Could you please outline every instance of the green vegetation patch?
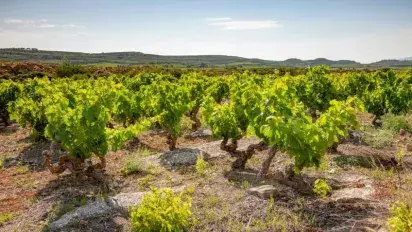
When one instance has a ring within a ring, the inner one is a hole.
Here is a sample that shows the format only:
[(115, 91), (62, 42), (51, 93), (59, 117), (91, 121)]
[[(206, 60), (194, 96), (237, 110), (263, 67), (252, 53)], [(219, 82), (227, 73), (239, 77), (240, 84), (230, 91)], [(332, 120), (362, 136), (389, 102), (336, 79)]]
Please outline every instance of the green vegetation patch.
[(386, 130), (391, 131), (394, 133), (399, 133), (401, 129), (403, 129), (410, 133), (412, 133), (412, 116), (410, 115), (399, 115), (387, 114), (382, 117), (382, 129)]
[(175, 193), (170, 189), (158, 189), (154, 188), (151, 192), (145, 195), (141, 205), (130, 208), (130, 214), (133, 231), (140, 232), (147, 232), (156, 231), (163, 232), (186, 231), (190, 226), (190, 220), (192, 213), (190, 209), (192, 202), (190, 195), (186, 192), (179, 193)]
[(313, 190), (314, 193), (321, 197), (325, 197), (331, 193), (332, 189), (330, 185), (325, 181), (327, 180), (321, 179), (317, 179), (316, 181), (315, 179)]
[(392, 130), (377, 129), (373, 128), (368, 128), (364, 137), (362, 137), (363, 142), (364, 142), (372, 147), (377, 148), (381, 148), (386, 147), (391, 145), (394, 139), (394, 134)]
[(388, 223), (391, 230), (391, 231), (396, 232), (401, 232), (412, 231), (412, 210), (411, 206), (406, 204), (402, 202), (395, 202), (390, 209), (390, 211), (392, 215), (389, 219)]
[(0, 226), (4, 225), (7, 222), (11, 220), (17, 216), (16, 214), (10, 213), (1, 213), (0, 216)]

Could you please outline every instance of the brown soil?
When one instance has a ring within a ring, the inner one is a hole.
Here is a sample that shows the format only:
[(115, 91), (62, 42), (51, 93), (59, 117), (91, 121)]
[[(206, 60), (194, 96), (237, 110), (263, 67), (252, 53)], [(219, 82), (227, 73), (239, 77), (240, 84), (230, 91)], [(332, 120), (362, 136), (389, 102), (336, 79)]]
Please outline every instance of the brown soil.
[[(151, 154), (140, 153), (142, 148), (153, 154), (167, 150), (166, 137), (155, 133), (146, 133), (138, 136), (139, 140), (128, 142), (124, 149), (108, 154), (106, 171), (102, 182), (89, 178), (77, 177), (67, 172), (55, 177), (42, 167), (41, 151), (50, 145), (46, 142), (35, 143), (29, 138), (29, 129), (20, 129), (14, 125), (0, 134), (0, 156), (6, 165), (0, 171), (0, 213), (16, 214), (15, 218), (0, 227), (0, 231), (42, 231), (51, 218), (57, 219), (60, 215), (56, 209), (57, 205), (64, 205), (69, 212), (80, 200), (91, 201), (122, 192), (147, 191), (152, 186), (163, 187), (184, 186), (194, 186), (196, 190), (193, 196), (193, 216), (198, 219), (190, 231), (242, 231), (249, 226), (252, 231), (278, 231), (284, 228), (288, 231), (326, 231), (337, 228), (341, 225), (358, 231), (362, 228), (378, 229), (385, 226), (387, 214), (387, 206), (396, 199), (404, 199), (412, 189), (410, 174), (407, 170), (400, 171), (401, 183), (397, 183), (396, 173), (391, 176), (375, 176), (376, 166), (350, 165), (336, 162), (336, 157), (364, 156), (368, 157), (382, 153), (394, 154), (392, 147), (381, 150), (368, 147), (349, 144), (340, 145), (338, 149), (340, 153), (327, 155), (326, 159), (329, 163), (330, 168), (342, 175), (350, 175), (355, 172), (367, 175), (376, 180), (374, 198), (379, 200), (379, 204), (366, 205), (360, 204), (336, 204), (328, 199), (321, 199), (315, 196), (301, 196), (295, 199), (276, 199), (273, 209), (269, 207), (269, 201), (258, 198), (247, 193), (249, 187), (263, 184), (245, 176), (242, 180), (229, 179), (231, 164), (234, 159), (228, 156), (212, 160), (206, 176), (200, 176), (195, 173), (194, 167), (184, 167), (174, 170), (163, 168), (146, 172), (140, 172), (124, 177), (121, 172), (126, 160), (134, 156), (146, 156)], [(130, 223), (126, 215), (111, 215), (107, 217), (85, 221), (73, 226), (69, 231), (130, 231)], [(246, 172), (256, 173), (266, 156), (266, 151), (262, 151), (253, 156), (246, 166)], [(178, 139), (177, 147), (202, 144), (211, 140), (210, 138), (193, 138), (183, 137)], [(271, 170), (290, 161), (286, 154), (277, 154), (271, 166)], [(328, 171), (315, 170), (320, 176)], [(266, 185), (271, 180), (266, 180)]]

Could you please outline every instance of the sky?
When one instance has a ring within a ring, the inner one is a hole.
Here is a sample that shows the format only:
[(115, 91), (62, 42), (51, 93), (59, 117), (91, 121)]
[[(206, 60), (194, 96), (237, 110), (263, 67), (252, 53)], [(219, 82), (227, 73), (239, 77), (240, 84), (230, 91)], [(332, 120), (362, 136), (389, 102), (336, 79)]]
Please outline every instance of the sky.
[(111, 0), (0, 0), (0, 48), (25, 47), (49, 50), (73, 51), (93, 53), (128, 51), (137, 51), (145, 53), (167, 55), (230, 55), (271, 60), (284, 60), (289, 58), (312, 59), (321, 57), (335, 60), (346, 59), (366, 63), (386, 59), (396, 59), (412, 56), (412, 0), (251, 0), (247, 1), (241, 0)]

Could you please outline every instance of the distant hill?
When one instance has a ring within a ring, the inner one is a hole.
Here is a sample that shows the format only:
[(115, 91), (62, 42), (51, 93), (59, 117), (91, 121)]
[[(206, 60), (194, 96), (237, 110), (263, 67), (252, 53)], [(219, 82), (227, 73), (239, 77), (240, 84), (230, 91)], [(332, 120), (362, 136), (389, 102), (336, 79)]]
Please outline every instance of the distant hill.
[(60, 51), (51, 51), (23, 48), (5, 48), (0, 50), (0, 61), (23, 61), (32, 62), (55, 63), (60, 63), (64, 57), (74, 63), (89, 65), (94, 64), (109, 65), (149, 65), (181, 67), (224, 67), (231, 66), (254, 67), (277, 67), (281, 66), (296, 67), (304, 67), (324, 64), (333, 67), (340, 68), (397, 67), (412, 67), (412, 61), (384, 60), (368, 64), (363, 64), (349, 60), (342, 60), (334, 61), (323, 58), (319, 58), (312, 60), (289, 59), (282, 61), (274, 61), (259, 59), (252, 59), (234, 56), (218, 55), (192, 55), (172, 56), (149, 54), (138, 52), (121, 52), (99, 53), (66, 52)]
[(334, 61), (323, 58), (319, 58), (312, 60), (302, 60), (294, 58), (292, 59), (288, 59), (284, 61), (274, 61), (280, 64), (279, 65), (283, 66), (298, 67), (304, 67), (311, 66), (320, 65), (324, 64), (333, 67), (358, 67), (362, 66), (362, 64), (354, 61), (348, 60), (342, 60)]
[(374, 67), (394, 67), (392, 68), (401, 67), (412, 67), (412, 61), (408, 60), (399, 60), (392, 59), (388, 60), (383, 60), (371, 63), (367, 66)]
[(408, 57), (400, 59), (402, 61), (408, 60), (412, 60), (412, 57)]

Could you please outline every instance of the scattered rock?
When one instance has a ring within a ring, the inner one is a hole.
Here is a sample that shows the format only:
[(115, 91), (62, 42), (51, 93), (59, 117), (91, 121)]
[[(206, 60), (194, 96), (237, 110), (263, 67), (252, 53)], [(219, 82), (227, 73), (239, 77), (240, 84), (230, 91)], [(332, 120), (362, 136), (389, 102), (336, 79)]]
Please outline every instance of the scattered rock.
[(141, 204), (143, 197), (146, 193), (147, 192), (133, 192), (131, 193), (121, 193), (113, 197), (110, 197), (108, 200), (108, 204), (109, 202), (110, 206), (116, 208), (120, 210), (127, 210), (129, 206), (132, 206)]
[(188, 137), (193, 138), (210, 138), (212, 135), (212, 131), (209, 129), (201, 129), (203, 130), (199, 130), (191, 133)]
[(100, 217), (111, 214), (112, 208), (104, 201), (97, 201), (88, 204), (84, 206), (80, 207), (73, 211), (64, 215), (59, 219), (56, 221), (51, 223), (48, 227), (51, 231), (58, 231), (77, 222), (78, 222), (92, 218)]
[(254, 195), (260, 198), (264, 199), (268, 199), (272, 198), (276, 199), (279, 198), (286, 199), (290, 199), (296, 197), (296, 195), (293, 190), (293, 189), (284, 185), (279, 184), (276, 184), (272, 185), (263, 185), (258, 187), (254, 187), (248, 190), (249, 194)]
[[(130, 193), (121, 193), (115, 196), (110, 197), (106, 200), (95, 201), (80, 207), (64, 215), (57, 220), (51, 223), (48, 227), (51, 231), (59, 231), (71, 225), (85, 221), (95, 218), (107, 216), (119, 212), (124, 213), (128, 212), (129, 207), (134, 206), (141, 204), (143, 197), (147, 192), (132, 192)], [(173, 191), (178, 192), (184, 190), (185, 186), (180, 186), (182, 187), (172, 188)]]
[[(14, 166), (19, 164), (23, 164), (31, 166), (36, 166), (38, 167), (43, 166), (44, 160), (44, 158), (42, 154), (43, 150), (47, 150), (50, 146), (50, 142), (48, 141), (42, 141), (25, 147), (17, 156), (13, 157), (11, 157), (5, 160), (4, 165), (5, 167), (9, 167)], [(57, 162), (59, 157), (60, 156), (52, 156), (53, 162)]]
[(240, 182), (247, 181), (250, 183), (251, 183), (255, 182), (257, 177), (257, 173), (250, 172), (246, 171), (236, 170), (232, 170), (227, 173), (226, 173), (225, 177), (230, 181), (235, 181)]
[(121, 226), (122, 228), (122, 229), (118, 231), (131, 231), (130, 224), (129, 220), (126, 217), (116, 216), (112, 218), (112, 220), (117, 226)]
[(332, 200), (338, 203), (351, 203), (364, 202), (368, 202), (373, 201), (372, 196), (375, 192), (372, 186), (369, 185), (362, 188), (344, 188), (333, 192), (331, 196)]
[(326, 178), (329, 185), (334, 189), (338, 189), (354, 187), (372, 185), (373, 181), (370, 177), (364, 175), (353, 173), (341, 173), (343, 174), (331, 175), (327, 176)]
[(207, 160), (209, 159), (210, 155), (202, 150), (190, 148), (184, 148), (175, 150), (171, 151), (168, 151), (160, 155), (160, 164), (161, 164), (168, 167), (185, 166), (194, 165), (200, 156)]
[(412, 152), (412, 144), (410, 143), (409, 143), (406, 145), (406, 149), (408, 152)]

